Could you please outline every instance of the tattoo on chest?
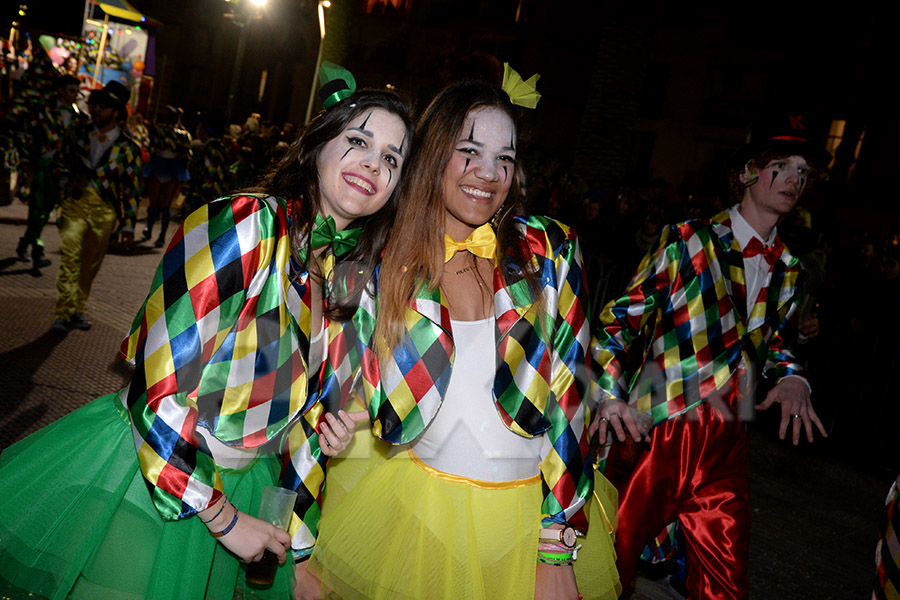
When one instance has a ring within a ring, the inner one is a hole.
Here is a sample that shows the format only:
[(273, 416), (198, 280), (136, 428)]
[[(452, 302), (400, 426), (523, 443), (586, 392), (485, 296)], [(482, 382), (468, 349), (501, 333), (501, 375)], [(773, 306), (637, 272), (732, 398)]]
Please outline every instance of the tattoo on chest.
[(467, 272), (476, 270), (476, 267), (473, 267), (469, 266), (471, 267), (466, 267), (462, 269), (454, 271), (456, 275), (461, 275)]

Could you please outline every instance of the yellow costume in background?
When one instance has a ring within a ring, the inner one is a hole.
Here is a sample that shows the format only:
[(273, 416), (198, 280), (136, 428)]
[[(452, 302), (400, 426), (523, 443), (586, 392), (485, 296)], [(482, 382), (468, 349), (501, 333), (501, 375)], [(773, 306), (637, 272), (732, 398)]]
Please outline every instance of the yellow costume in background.
[(56, 317), (68, 321), (73, 315), (84, 311), (92, 283), (98, 272), (108, 247), (110, 238), (115, 230), (117, 220), (117, 216), (113, 208), (101, 198), (96, 188), (88, 186), (83, 189), (82, 197), (75, 199), (68, 196), (63, 200), (60, 233), (61, 243), (60, 248), (61, 256), (56, 282), (57, 292)]

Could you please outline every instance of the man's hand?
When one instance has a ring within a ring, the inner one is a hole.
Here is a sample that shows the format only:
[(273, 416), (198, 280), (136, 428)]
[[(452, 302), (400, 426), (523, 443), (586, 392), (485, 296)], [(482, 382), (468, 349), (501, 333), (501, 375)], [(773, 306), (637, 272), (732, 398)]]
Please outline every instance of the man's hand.
[(605, 445), (608, 428), (612, 427), (620, 442), (624, 442), (626, 438), (626, 430), (631, 435), (635, 442), (640, 442), (649, 430), (650, 421), (641, 413), (623, 401), (609, 396), (607, 399), (601, 402), (590, 426), (589, 435), (593, 436), (595, 432), (599, 431), (599, 445)]
[(823, 437), (828, 437), (824, 427), (813, 409), (810, 398), (809, 388), (804, 381), (796, 377), (788, 377), (781, 380), (768, 394), (765, 400), (756, 406), (756, 410), (766, 410), (775, 403), (781, 403), (782, 417), (779, 429), (779, 439), (785, 439), (789, 422), (792, 423), (792, 439), (794, 446), (799, 444), (801, 425), (806, 431), (809, 443), (814, 442), (813, 427), (814, 424)]
[(819, 334), (819, 321), (816, 314), (812, 313), (801, 319), (798, 326), (798, 333), (806, 339), (811, 339), (817, 337)]

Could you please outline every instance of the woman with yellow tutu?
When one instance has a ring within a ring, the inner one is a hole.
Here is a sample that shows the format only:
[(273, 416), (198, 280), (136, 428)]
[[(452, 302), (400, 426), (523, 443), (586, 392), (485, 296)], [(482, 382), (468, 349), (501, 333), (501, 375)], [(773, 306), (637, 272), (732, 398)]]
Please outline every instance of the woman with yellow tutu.
[[(589, 388), (587, 294), (577, 238), (572, 228), (548, 218), (522, 215), (522, 172), (517, 162), (516, 110), (505, 91), (477, 81), (452, 85), (436, 97), (421, 119), (395, 226), (379, 272), (375, 333), (362, 343), (364, 389), (375, 436), (395, 446), (384, 458), (372, 460), (358, 483), (336, 504), (326, 499), (319, 536), (307, 570), (321, 579), (323, 592), (342, 598), (393, 599), (616, 598), (619, 592), (611, 539), (615, 503), (602, 486), (607, 520), (598, 505), (588, 534), (587, 503), (594, 487), (584, 400)], [(359, 307), (375, 315), (374, 302)]]

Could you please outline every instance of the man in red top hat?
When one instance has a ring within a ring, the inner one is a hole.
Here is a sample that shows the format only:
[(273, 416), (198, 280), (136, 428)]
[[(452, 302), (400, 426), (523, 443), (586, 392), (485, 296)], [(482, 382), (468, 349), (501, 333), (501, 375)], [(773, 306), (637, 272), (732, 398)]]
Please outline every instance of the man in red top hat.
[(667, 227), (641, 263), (625, 294), (605, 307), (593, 351), (601, 394), (592, 427), (604, 444), (610, 427), (621, 442), (630, 434), (636, 442), (645, 441), (632, 476), (620, 492), (619, 522), (616, 536), (617, 564), (624, 585), (633, 577), (642, 548), (669, 523), (678, 517), (687, 542), (687, 586), (692, 598), (745, 598), (748, 593), (749, 486), (747, 472), (747, 435), (743, 421), (753, 416), (752, 395), (760, 373), (769, 372), (778, 382), (755, 409), (764, 410), (777, 403), (781, 405), (780, 437), (790, 434), (795, 445), (803, 432), (811, 443), (815, 429), (827, 435), (810, 402), (810, 388), (788, 347), (798, 316), (800, 263), (777, 238), (776, 224), (792, 210), (810, 182), (827, 164), (827, 153), (811, 143), (803, 115), (793, 114), (766, 121), (754, 131), (753, 140), (736, 154), (729, 179), (738, 204), (710, 219), (692, 220)]

